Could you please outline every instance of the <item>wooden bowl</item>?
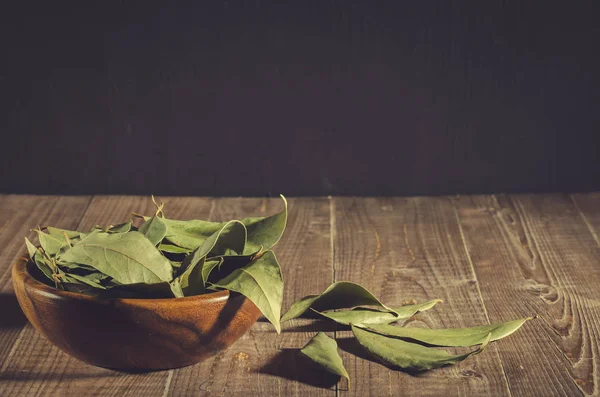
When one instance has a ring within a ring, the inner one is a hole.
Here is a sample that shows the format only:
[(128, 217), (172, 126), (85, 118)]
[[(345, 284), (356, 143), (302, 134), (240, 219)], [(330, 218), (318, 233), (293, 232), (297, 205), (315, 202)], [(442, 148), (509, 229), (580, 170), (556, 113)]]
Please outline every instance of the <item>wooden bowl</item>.
[(249, 330), (261, 314), (257, 307), (242, 295), (223, 291), (191, 297), (164, 299), (136, 299), (98, 298), (82, 294), (59, 290), (44, 284), (32, 276), (32, 264), (27, 256), (18, 260), (12, 267), (12, 280), (18, 301), (24, 313), (33, 326), (55, 345), (67, 353), (81, 360), (98, 366), (130, 371), (164, 370), (195, 364), (227, 348)]

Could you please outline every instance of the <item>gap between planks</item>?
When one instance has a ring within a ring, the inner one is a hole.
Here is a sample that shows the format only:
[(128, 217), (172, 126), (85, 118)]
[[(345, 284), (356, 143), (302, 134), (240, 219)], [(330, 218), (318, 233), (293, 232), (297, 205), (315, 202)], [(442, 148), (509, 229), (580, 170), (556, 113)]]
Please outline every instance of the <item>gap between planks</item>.
[[(488, 324), (490, 324), (490, 320), (487, 308), (485, 304), (481, 290), (480, 283), (469, 251), (458, 211), (456, 204), (455, 198), (451, 197), (450, 199), (455, 216), (458, 229), (465, 254), (471, 270), (473, 279), (474, 279), (479, 299)], [(498, 360), (509, 397), (512, 393), (508, 379), (502, 359), (497, 349), (495, 349), (496, 356)], [(492, 195), (493, 200), (497, 201), (495, 195)], [(459, 198), (457, 194), (456, 198)]]

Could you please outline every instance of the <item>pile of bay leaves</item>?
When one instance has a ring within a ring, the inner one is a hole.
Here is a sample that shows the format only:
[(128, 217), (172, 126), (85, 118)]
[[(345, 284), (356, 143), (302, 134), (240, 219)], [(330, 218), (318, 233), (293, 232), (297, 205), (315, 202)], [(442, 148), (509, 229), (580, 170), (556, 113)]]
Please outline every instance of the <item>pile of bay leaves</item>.
[[(163, 212), (164, 205), (153, 200), (157, 208), (153, 216), (134, 215), (138, 220), (136, 228), (133, 218), (125, 223), (109, 227), (96, 226), (87, 233), (50, 227), (36, 229), (39, 241), (38, 247), (25, 238), (30, 258), (39, 270), (37, 276), (47, 284), (60, 289), (106, 298), (178, 298), (223, 290), (229, 290), (244, 295), (256, 305), (279, 333), (283, 322), (305, 315), (315, 316), (350, 328), (361, 346), (376, 359), (392, 367), (416, 370), (425, 370), (456, 363), (482, 351), (487, 344), (515, 332), (527, 319), (470, 328), (434, 329), (390, 325), (409, 319), (419, 312), (433, 308), (440, 300), (394, 307), (388, 307), (362, 286), (348, 282), (336, 282), (319, 295), (309, 295), (299, 300), (280, 318), (283, 295), (283, 281), (279, 263), (271, 249), (281, 238), (287, 222), (287, 202), (283, 196), (284, 209), (269, 217), (255, 217), (225, 222), (167, 219)], [(348, 378), (334, 339), (320, 331), (300, 352), (329, 372)], [(477, 349), (461, 354), (453, 354), (434, 348), (438, 346), (465, 347), (479, 345)]]

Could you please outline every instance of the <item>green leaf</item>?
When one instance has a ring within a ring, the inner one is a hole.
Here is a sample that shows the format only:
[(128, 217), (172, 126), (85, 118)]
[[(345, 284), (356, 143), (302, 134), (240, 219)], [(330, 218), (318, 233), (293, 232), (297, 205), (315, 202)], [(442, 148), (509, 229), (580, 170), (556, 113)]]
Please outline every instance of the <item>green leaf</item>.
[(205, 240), (222, 227), (224, 223), (218, 222), (212, 222), (200, 220), (187, 220), (189, 221), (173, 220), (164, 218), (162, 220), (165, 224), (167, 228), (165, 239), (177, 246), (188, 249), (193, 250), (197, 249)]
[(366, 308), (356, 308), (351, 310), (320, 312), (312, 309), (315, 313), (341, 324), (346, 325), (355, 324), (355, 325), (378, 324), (388, 324), (397, 321), (399, 318), (395, 313), (387, 312)]
[[(247, 255), (231, 255), (208, 258), (202, 269), (202, 276), (205, 284), (214, 281), (221, 279), (225, 277), (235, 270), (243, 267), (258, 257), (263, 248), (259, 248), (257, 251)], [(211, 261), (220, 259), (222, 259), (217, 263)]]
[(324, 332), (320, 332), (308, 342), (300, 352), (301, 353), (331, 373), (344, 377), (349, 380), (349, 376), (343, 364), (343, 362), (337, 350), (338, 346), (335, 340), (329, 337)]
[(285, 229), (287, 221), (287, 208), (288, 206), (287, 201), (283, 195), (280, 195), (284, 203), (284, 209), (280, 212), (274, 215), (267, 217), (251, 217), (243, 219), (242, 222), (246, 227), (248, 231), (248, 242), (247, 242), (245, 254), (249, 254), (256, 251), (261, 245), (265, 251), (266, 251), (272, 248), (281, 238)]
[(100, 292), (99, 296), (105, 298), (144, 298), (148, 299), (165, 298), (172, 298), (176, 297), (169, 282), (162, 282), (158, 283), (152, 284), (141, 283), (123, 284), (112, 287)]
[(155, 215), (140, 225), (138, 231), (146, 236), (151, 243), (155, 246), (159, 244), (165, 237), (167, 230), (167, 226), (159, 216)]
[(513, 333), (523, 325), (529, 318), (522, 319), (493, 324), (489, 325), (466, 328), (432, 329), (426, 328), (400, 327), (389, 325), (371, 325), (368, 329), (380, 334), (397, 338), (410, 339), (437, 346), (451, 346), (458, 347), (471, 346), (481, 344), (489, 337), (491, 342), (505, 337)]
[[(215, 254), (219, 255), (232, 253), (237, 254), (243, 252), (246, 241), (246, 230), (244, 225), (238, 221), (230, 221), (223, 225), (224, 226), (210, 236), (193, 252), (187, 256), (182, 263), (182, 269), (185, 269), (179, 278), (183, 292), (186, 296), (199, 294), (204, 292), (204, 288), (205, 280), (203, 276), (203, 272), (205, 267), (205, 259), (210, 254)], [(213, 262), (212, 260), (211, 264), (218, 265), (221, 261)], [(211, 271), (215, 266), (210, 266)]]
[(463, 360), (474, 354), (480, 353), (489, 342), (489, 335), (483, 342), (479, 349), (465, 354), (453, 355), (443, 350), (432, 348), (371, 332), (356, 326), (352, 325), (352, 330), (359, 343), (363, 347), (372, 355), (383, 363), (398, 367), (405, 369), (422, 370), (427, 370), (440, 367), (449, 364), (454, 364)]
[(202, 275), (202, 270), (207, 258), (203, 257), (198, 261), (189, 265), (181, 275), (177, 277), (182, 290), (183, 296), (190, 296), (197, 295), (201, 294), (205, 292), (205, 284)]
[(193, 249), (185, 248), (184, 248), (171, 244), (162, 243), (158, 245), (158, 249), (164, 252), (176, 254), (187, 254), (193, 251)]
[(92, 278), (91, 278), (73, 273), (68, 273), (65, 277), (65, 282), (72, 283), (82, 283), (87, 285), (93, 288), (102, 289), (102, 290), (106, 289), (104, 286), (97, 282)]
[(30, 259), (34, 260), (33, 259), (35, 255), (38, 251), (37, 247), (26, 237), (25, 236), (25, 241), (28, 252)]
[(38, 248), (29, 241), (29, 239), (25, 238), (27, 248), (31, 261), (37, 266), (41, 273), (49, 279), (52, 283), (56, 283), (53, 277), (53, 272), (48, 260), (42, 255)]
[(244, 251), (247, 235), (246, 227), (239, 221), (234, 220), (224, 224), (222, 228), (207, 238), (202, 244), (191, 256), (196, 258), (203, 257), (207, 257), (233, 255), (240, 255)]
[(178, 278), (177, 278), (170, 282), (170, 287), (173, 294), (176, 298), (180, 298), (184, 297), (184, 295), (180, 281)]
[(70, 240), (80, 238), (80, 232), (76, 231), (69, 230), (57, 228), (49, 226), (47, 226), (46, 229), (49, 235), (59, 238), (64, 238), (65, 234)]
[(107, 230), (109, 233), (126, 233), (130, 231), (131, 230), (133, 221), (130, 220), (127, 222), (112, 226)]
[(261, 311), (266, 318), (275, 326), (277, 333), (281, 331), (280, 321), (279, 321), (283, 296), (283, 281), (280, 267), (275, 255), (272, 251), (266, 251), (263, 255), (242, 268), (235, 270), (230, 274), (212, 285), (216, 287), (240, 293), (250, 299)]
[(93, 232), (76, 245), (61, 255), (60, 259), (67, 262), (81, 263), (90, 266), (123, 284), (142, 283), (148, 284), (172, 281), (172, 268), (170, 263), (142, 233), (135, 231), (127, 233), (113, 233)]
[(41, 246), (47, 255), (51, 257), (56, 255), (60, 252), (63, 247), (67, 247), (68, 243), (64, 235), (62, 236), (53, 236), (45, 233), (38, 229), (34, 230), (38, 234), (38, 238)]
[(319, 312), (318, 310), (310, 309), (318, 314), (341, 324), (348, 325), (351, 323), (355, 325), (382, 324), (389, 324), (398, 320), (412, 317), (416, 312), (427, 310), (431, 308), (442, 300), (437, 299), (419, 304), (401, 306), (393, 309), (393, 312), (384, 312), (380, 310), (360, 307), (349, 310)]
[(394, 310), (398, 315), (398, 319), (407, 319), (413, 316), (419, 312), (425, 311), (430, 309), (434, 307), (437, 303), (441, 303), (444, 301), (440, 299), (434, 299), (429, 301), (418, 304), (406, 305), (394, 308)]
[(224, 261), (224, 257), (219, 257), (208, 260), (203, 264), (201, 272), (201, 277), (203, 284), (206, 284), (212, 271), (216, 268), (220, 267)]
[(302, 298), (293, 304), (289, 310), (285, 313), (281, 320), (282, 322), (287, 321), (300, 316), (311, 307), (317, 311), (321, 311), (355, 307), (360, 306), (374, 306), (385, 312), (395, 313), (395, 311), (382, 303), (371, 293), (363, 287), (358, 284), (343, 281), (331, 284), (321, 295), (309, 295)]

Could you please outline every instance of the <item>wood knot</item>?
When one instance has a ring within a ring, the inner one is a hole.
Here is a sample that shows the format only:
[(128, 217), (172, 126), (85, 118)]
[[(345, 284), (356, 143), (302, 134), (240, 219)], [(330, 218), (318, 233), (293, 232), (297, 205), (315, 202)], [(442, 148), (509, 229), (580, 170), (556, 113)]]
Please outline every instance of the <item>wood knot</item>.
[(472, 370), (463, 370), (459, 372), (460, 376), (464, 377), (475, 378), (482, 378), (483, 376), (479, 373)]
[(233, 358), (239, 361), (245, 361), (249, 359), (249, 355), (247, 353), (241, 352), (239, 352), (235, 354)]

